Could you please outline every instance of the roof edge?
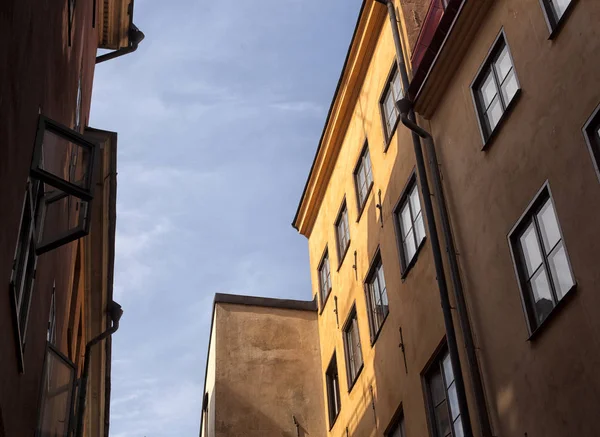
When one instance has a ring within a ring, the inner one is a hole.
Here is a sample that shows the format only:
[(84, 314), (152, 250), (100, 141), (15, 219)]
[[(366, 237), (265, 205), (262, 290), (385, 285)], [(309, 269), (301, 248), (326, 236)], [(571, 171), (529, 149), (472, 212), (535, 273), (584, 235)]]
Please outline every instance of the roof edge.
[(298, 224), (298, 219), (307, 194), (309, 184), (314, 172), (318, 155), (321, 149), (322, 145), (333, 111), (336, 102), (338, 97), (346, 70), (349, 62), (352, 49), (357, 39), (359, 26), (366, 8), (367, 0), (363, 0), (358, 16), (353, 33), (346, 55), (344, 62), (328, 112), (326, 119), (314, 158), (297, 208), (292, 224), (293, 228), (300, 232)]
[(216, 293), (214, 299), (214, 304), (233, 304), (262, 307), (286, 309), (306, 311), (312, 311), (316, 312), (318, 309), (316, 299), (310, 301), (263, 297), (241, 295), (220, 293)]

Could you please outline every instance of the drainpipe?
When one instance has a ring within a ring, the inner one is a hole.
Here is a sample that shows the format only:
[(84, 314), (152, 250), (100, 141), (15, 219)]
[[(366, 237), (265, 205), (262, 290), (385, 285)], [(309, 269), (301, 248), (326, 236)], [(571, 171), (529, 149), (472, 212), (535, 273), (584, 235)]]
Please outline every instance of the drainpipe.
[(405, 98), (397, 103), (403, 124), (425, 140), (430, 166), (430, 173), (432, 177), (434, 186), (434, 193), (440, 213), (444, 237), (456, 302), (459, 320), (464, 338), (465, 347), (478, 413), (479, 424), (482, 430), (482, 435), (486, 437), (492, 437), (491, 426), (489, 419), (482, 380), (476, 354), (472, 331), (469, 321), (468, 312), (458, 265), (456, 250), (452, 236), (449, 217), (440, 176), (437, 156), (433, 139), (430, 133), (426, 131), (407, 117), (413, 102)]
[(96, 57), (96, 64), (116, 58), (136, 51), (139, 45), (145, 37), (144, 33), (137, 28), (132, 22), (129, 31), (129, 45), (126, 47)]
[(84, 365), (80, 381), (77, 409), (76, 428), (75, 437), (82, 437), (83, 434), (85, 409), (86, 405), (87, 387), (91, 357), (91, 347), (108, 337), (118, 330), (119, 326), (119, 321), (123, 313), (121, 306), (117, 302), (111, 301), (108, 306), (107, 310), (112, 321), (112, 327), (95, 337), (86, 344), (85, 352)]
[[(439, 290), (446, 335), (446, 339), (453, 370), (457, 392), (457, 398), (462, 418), (464, 437), (473, 437), (473, 433), (466, 396), (466, 392), (458, 350), (456, 335), (453, 322), (450, 302), (444, 269), (440, 245), (428, 181), (427, 177), (424, 157), (419, 136), (415, 131), (411, 131), (419, 179), (427, 220), (429, 235), (431, 242), (437, 281)], [(396, 60), (402, 83), (403, 90), (407, 90), (410, 85), (399, 33), (394, 2), (390, 0), (374, 0), (387, 6), (396, 52)], [(410, 121), (415, 122), (414, 110), (410, 109), (407, 115)]]

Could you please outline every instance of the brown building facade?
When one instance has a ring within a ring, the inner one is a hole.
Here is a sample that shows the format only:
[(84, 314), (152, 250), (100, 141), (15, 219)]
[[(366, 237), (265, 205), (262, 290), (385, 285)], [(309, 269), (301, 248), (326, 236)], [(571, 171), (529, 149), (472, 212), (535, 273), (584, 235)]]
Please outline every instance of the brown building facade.
[[(313, 296), (317, 302), (320, 391), (314, 395), (324, 407), (323, 427), (314, 436), (555, 436), (600, 434), (594, 414), (600, 404), (600, 380), (594, 373), (599, 366), (600, 318), (593, 316), (598, 305), (600, 277), (595, 254), (600, 244), (600, 76), (598, 72), (600, 3), (593, 0), (401, 0), (394, 2), (365, 0), (293, 225), (308, 241)], [(235, 366), (247, 365), (250, 356), (241, 354)], [(275, 435), (297, 435), (290, 429)], [(270, 349), (271, 339), (265, 338), (264, 349)], [(217, 432), (209, 435), (248, 435)]]
[[(0, 281), (4, 286), (0, 301), (0, 436), (108, 436), (109, 420), (111, 342), (107, 335), (118, 328), (120, 308), (112, 299), (116, 205), (116, 134), (88, 127), (95, 63), (133, 51), (142, 35), (133, 24), (133, 2), (116, 0), (104, 1), (81, 0), (57, 2), (3, 1), (0, 8), (0, 106), (3, 116), (0, 122), (0, 194), (4, 201), (0, 213)], [(108, 57), (95, 57), (99, 48), (113, 50)]]

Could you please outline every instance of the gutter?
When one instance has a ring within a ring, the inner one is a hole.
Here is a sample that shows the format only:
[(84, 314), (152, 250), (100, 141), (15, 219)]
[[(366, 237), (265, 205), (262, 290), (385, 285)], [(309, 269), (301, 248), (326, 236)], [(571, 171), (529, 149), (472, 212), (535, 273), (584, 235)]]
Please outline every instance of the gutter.
[(433, 139), (430, 133), (426, 131), (408, 118), (407, 115), (413, 103), (406, 98), (398, 102), (402, 122), (405, 126), (425, 140), (430, 167), (430, 172), (433, 180), (434, 192), (441, 218), (443, 232), (455, 297), (458, 316), (464, 339), (465, 347), (477, 409), (479, 424), (483, 437), (492, 437), (492, 432), (486, 403), (482, 378), (477, 359), (472, 331), (469, 321), (465, 297), (459, 270), (455, 247), (450, 226), (449, 217), (439, 171), (439, 167)]
[[(439, 290), (446, 334), (446, 338), (457, 390), (457, 398), (462, 418), (463, 431), (466, 437), (474, 437), (466, 395), (466, 389), (463, 377), (452, 313), (439, 239), (420, 137), (426, 139), (430, 161), (436, 201), (442, 218), (442, 226), (449, 259), (451, 274), (458, 308), (458, 313), (467, 351), (467, 359), (474, 388), (476, 405), (476, 412), (483, 436), (487, 437), (491, 436), (491, 431), (488, 412), (483, 391), (483, 387), (474, 348), (472, 334), (466, 312), (466, 305), (462, 291), (455, 252), (451, 236), (448, 214), (443, 196), (440, 177), (431, 136), (418, 126), (412, 106), (408, 100), (404, 99), (397, 103), (403, 122), (411, 131), (419, 179), (431, 242), (437, 281)], [(387, 6), (396, 52), (396, 59), (402, 82), (404, 93), (408, 91), (410, 84), (401, 43), (394, 3), (390, 0), (374, 0)]]
[(86, 345), (85, 351), (84, 366), (80, 380), (80, 384), (78, 396), (77, 412), (75, 437), (83, 437), (83, 433), (88, 382), (91, 357), (91, 348), (101, 341), (109, 337), (119, 329), (119, 322), (123, 312), (121, 305), (111, 300), (107, 307), (107, 311), (112, 321), (112, 326), (91, 340)]
[(143, 40), (145, 38), (145, 34), (136, 27), (132, 22), (130, 26), (129, 33), (129, 44), (128, 46), (96, 57), (95, 63), (98, 64), (136, 51), (139, 45)]

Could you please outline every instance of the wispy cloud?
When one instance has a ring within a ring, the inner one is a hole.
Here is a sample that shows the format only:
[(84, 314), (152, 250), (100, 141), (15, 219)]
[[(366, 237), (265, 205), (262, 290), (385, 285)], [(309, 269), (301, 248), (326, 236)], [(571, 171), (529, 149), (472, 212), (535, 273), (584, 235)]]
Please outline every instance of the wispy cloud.
[(115, 296), (125, 308), (120, 330), (114, 335), (111, 437), (176, 437), (197, 435), (212, 298), (216, 291), (311, 299), (305, 241), (289, 227), (319, 137), (361, 0), (262, 0), (258, 2), (231, 2), (138, 0), (135, 6), (135, 22), (147, 36), (136, 53), (101, 64), (96, 67), (91, 126), (118, 131), (118, 185)]

